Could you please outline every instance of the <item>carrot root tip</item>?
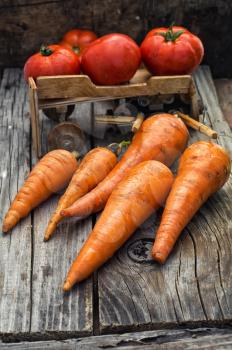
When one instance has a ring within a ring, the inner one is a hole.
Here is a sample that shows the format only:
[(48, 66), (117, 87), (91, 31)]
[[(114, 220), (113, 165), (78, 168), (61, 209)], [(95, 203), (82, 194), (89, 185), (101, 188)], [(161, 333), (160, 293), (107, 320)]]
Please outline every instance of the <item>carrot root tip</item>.
[(158, 252), (152, 252), (152, 256), (154, 260), (161, 264), (164, 264), (166, 260), (166, 259), (163, 255), (162, 253)]
[(70, 290), (72, 286), (70, 282), (68, 281), (67, 280), (64, 284), (63, 288), (64, 292), (66, 292)]
[(2, 230), (2, 231), (4, 234), (8, 233), (8, 232), (11, 228), (10, 229), (9, 225), (3, 225)]

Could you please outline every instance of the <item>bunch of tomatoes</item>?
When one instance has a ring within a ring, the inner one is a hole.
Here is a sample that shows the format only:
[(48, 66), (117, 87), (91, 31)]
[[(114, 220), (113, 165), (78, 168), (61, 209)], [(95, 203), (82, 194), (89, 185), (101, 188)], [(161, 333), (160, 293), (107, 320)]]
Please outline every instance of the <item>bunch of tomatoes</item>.
[(24, 67), (24, 73), (26, 81), (30, 77), (62, 75), (70, 75), (83, 73), (88, 75), (95, 84), (102, 85), (116, 85), (129, 81), (143, 62), (152, 75), (174, 75), (189, 74), (201, 63), (204, 53), (204, 49), (201, 40), (185, 28), (177, 26), (171, 26), (167, 28), (156, 28), (148, 32), (140, 47), (136, 43), (132, 38), (127, 35), (116, 33), (110, 34), (97, 38), (96, 34), (91, 31), (76, 29), (72, 30), (65, 34), (61, 42), (56, 45), (42, 46), (39, 52), (31, 56), (27, 61)]

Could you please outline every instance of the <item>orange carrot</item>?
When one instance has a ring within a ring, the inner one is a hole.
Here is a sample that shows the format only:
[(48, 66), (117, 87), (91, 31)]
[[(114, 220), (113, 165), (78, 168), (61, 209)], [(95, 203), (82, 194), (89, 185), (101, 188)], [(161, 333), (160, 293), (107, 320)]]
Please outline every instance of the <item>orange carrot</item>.
[(52, 194), (62, 189), (68, 182), (77, 168), (78, 164), (73, 154), (65, 150), (55, 150), (48, 153), (38, 162), (29, 175), (21, 189), (19, 191), (11, 205), (5, 217), (3, 224), (3, 232), (6, 232), (13, 228), (22, 218), (27, 216), (31, 211)]
[(144, 121), (141, 127), (134, 137), (131, 144), (120, 161), (109, 174), (97, 187), (74, 203), (72, 206), (61, 212), (61, 215), (66, 216), (77, 216), (81, 218), (103, 209), (110, 195), (114, 188), (124, 177), (131, 168), (142, 161), (155, 159), (169, 166), (173, 163), (176, 158), (182, 153), (186, 146), (189, 134), (186, 127), (181, 119), (169, 114), (161, 114), (159, 115), (155, 115)]
[(105, 208), (95, 226), (93, 230), (70, 269), (64, 287), (65, 291), (69, 290), (74, 284), (83, 280), (89, 276), (112, 256), (142, 223), (156, 210), (163, 204), (169, 192), (173, 182), (173, 176), (170, 170), (164, 164), (151, 160), (140, 163), (130, 170), (127, 175), (118, 185), (114, 190), (108, 200)]
[(47, 228), (45, 234), (44, 240), (47, 241), (52, 235), (58, 224), (63, 218), (60, 214), (61, 210), (65, 209), (71, 205), (79, 198), (88, 192), (96, 186), (100, 181), (104, 179), (107, 174), (112, 170), (115, 165), (117, 161), (117, 156), (108, 148), (104, 147), (97, 147), (90, 151), (83, 159), (79, 167), (74, 174), (68, 187), (66, 191), (63, 196), (59, 200), (57, 208), (50, 220)]
[(190, 221), (194, 215), (201, 206), (208, 198), (212, 194), (221, 188), (228, 179), (230, 172), (230, 160), (228, 155), (222, 147), (212, 143), (211, 142), (197, 142), (188, 147), (182, 156), (180, 162), (177, 176), (171, 191), (168, 197), (161, 221), (155, 240), (152, 253), (155, 260), (161, 263), (165, 262), (181, 232)]

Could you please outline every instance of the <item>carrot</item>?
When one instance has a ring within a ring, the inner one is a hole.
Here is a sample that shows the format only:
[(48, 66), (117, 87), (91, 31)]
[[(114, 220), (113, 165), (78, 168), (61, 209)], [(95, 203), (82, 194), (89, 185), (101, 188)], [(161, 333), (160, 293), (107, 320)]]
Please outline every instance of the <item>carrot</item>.
[(127, 175), (118, 185), (114, 190), (108, 200), (104, 210), (101, 215), (88, 239), (82, 248), (79, 255), (73, 263), (68, 273), (64, 288), (65, 291), (69, 290), (74, 284), (83, 280), (89, 276), (112, 256), (142, 223), (156, 210), (164, 203), (173, 182), (173, 176), (170, 170), (164, 164), (151, 160), (140, 163), (130, 170)]
[(173, 163), (176, 158), (182, 153), (186, 146), (189, 134), (186, 127), (181, 119), (169, 114), (161, 114), (159, 115), (155, 115), (145, 120), (139, 130), (135, 135), (131, 144), (120, 161), (102, 182), (97, 187), (77, 201), (70, 207), (62, 211), (60, 215), (67, 216), (77, 216), (81, 218), (103, 209), (110, 195), (114, 188), (123, 178), (132, 167), (141, 162), (147, 160), (157, 160), (169, 166)]
[(78, 164), (73, 154), (65, 150), (55, 150), (46, 154), (35, 166), (29, 175), (21, 189), (19, 191), (11, 205), (5, 217), (3, 224), (3, 232), (7, 232), (11, 229), (18, 223), (20, 219), (28, 215), (33, 208), (37, 207), (42, 202), (48, 198), (51, 194), (56, 192), (63, 188), (69, 181), (76, 169)]
[(181, 232), (204, 202), (208, 199), (209, 196), (221, 188), (228, 179), (230, 172), (230, 160), (228, 155), (222, 147), (212, 143), (211, 142), (197, 142), (188, 147), (182, 156), (180, 162), (177, 176), (171, 191), (168, 197), (167, 201), (158, 230), (152, 252), (153, 258), (160, 263), (164, 263), (172, 250), (175, 243)]
[(113, 151), (108, 148), (104, 147), (97, 147), (90, 151), (83, 159), (79, 167), (74, 174), (68, 187), (66, 191), (63, 196), (59, 200), (57, 208), (50, 220), (47, 228), (45, 234), (44, 240), (47, 241), (52, 235), (58, 224), (63, 218), (60, 214), (61, 210), (65, 209), (71, 205), (79, 198), (88, 192), (97, 185), (100, 181), (104, 179), (107, 174), (111, 171), (117, 162), (117, 158)]

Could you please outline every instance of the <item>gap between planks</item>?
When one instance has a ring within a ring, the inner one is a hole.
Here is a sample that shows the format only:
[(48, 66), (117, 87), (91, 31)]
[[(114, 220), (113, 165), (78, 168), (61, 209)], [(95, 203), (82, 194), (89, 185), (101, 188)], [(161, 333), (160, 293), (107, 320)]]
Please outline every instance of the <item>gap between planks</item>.
[[(99, 303), (98, 282), (98, 273), (97, 271), (93, 273), (92, 280), (92, 313), (93, 335), (97, 337), (100, 333), (99, 314)], [(95, 146), (95, 142), (93, 134), (93, 132), (95, 124), (95, 119), (94, 114), (95, 112), (94, 103), (90, 103), (91, 113), (91, 128), (90, 145), (92, 150)], [(93, 228), (96, 222), (96, 217), (98, 216), (94, 213), (91, 217), (92, 221), (92, 228)]]
[(163, 349), (183, 350), (196, 348), (216, 350), (221, 349), (231, 349), (232, 339), (232, 335), (231, 328), (226, 328), (222, 329), (216, 328), (206, 328), (188, 329), (190, 328), (174, 330), (170, 329), (162, 330), (141, 332), (110, 335), (94, 336), (86, 338), (82, 338), (70, 339), (61, 341), (57, 340), (14, 343), (4, 343), (0, 344), (2, 350), (11, 350), (9, 349), (20, 350), (30, 349), (39, 350), (47, 349), (56, 350), (82, 350), (87, 350), (116, 349), (128, 349), (132, 350), (145, 348), (154, 350)]

